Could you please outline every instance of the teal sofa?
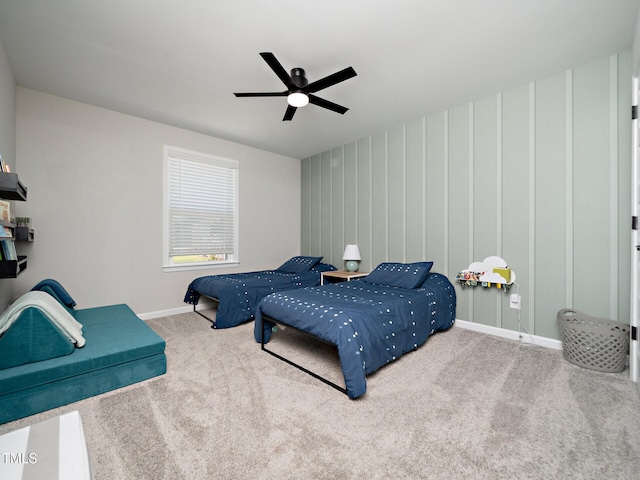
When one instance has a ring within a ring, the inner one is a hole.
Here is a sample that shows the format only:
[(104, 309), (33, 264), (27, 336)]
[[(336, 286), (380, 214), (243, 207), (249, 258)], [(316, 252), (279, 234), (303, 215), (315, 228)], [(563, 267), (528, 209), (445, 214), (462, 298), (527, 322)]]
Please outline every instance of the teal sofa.
[(165, 341), (149, 327), (125, 304), (75, 310), (70, 306), (65, 307), (82, 326), (82, 333), (86, 341), (82, 348), (75, 347), (64, 335), (60, 335), (45, 317), (35, 308), (27, 308), (0, 339), (0, 424), (8, 422), (148, 379), (166, 373)]

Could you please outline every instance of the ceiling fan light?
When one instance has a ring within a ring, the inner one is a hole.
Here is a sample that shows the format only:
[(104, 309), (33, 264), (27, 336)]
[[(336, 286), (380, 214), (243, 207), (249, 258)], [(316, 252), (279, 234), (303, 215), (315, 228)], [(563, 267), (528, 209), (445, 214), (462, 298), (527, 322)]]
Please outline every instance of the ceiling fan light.
[(287, 98), (288, 104), (294, 107), (302, 107), (306, 106), (309, 102), (309, 98), (305, 93), (301, 92), (294, 92), (289, 94)]

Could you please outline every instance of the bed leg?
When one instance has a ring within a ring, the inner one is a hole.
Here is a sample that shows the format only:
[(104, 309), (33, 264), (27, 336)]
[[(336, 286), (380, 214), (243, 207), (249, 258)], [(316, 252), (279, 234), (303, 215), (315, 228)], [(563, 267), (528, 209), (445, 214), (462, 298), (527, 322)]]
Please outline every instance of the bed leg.
[[(266, 352), (284, 362), (304, 372), (328, 385), (348, 396), (348, 393), (346, 389), (327, 379), (278, 354), (272, 351), (265, 348), (264, 335), (264, 324), (262, 323), (260, 330), (261, 334), (261, 349)], [(261, 317), (261, 322), (264, 322), (264, 321)]]
[(199, 315), (204, 318), (211, 323), (211, 328), (215, 329), (216, 328), (215, 323), (215, 319), (208, 317), (196, 309), (196, 305), (194, 303), (193, 307), (193, 311)]

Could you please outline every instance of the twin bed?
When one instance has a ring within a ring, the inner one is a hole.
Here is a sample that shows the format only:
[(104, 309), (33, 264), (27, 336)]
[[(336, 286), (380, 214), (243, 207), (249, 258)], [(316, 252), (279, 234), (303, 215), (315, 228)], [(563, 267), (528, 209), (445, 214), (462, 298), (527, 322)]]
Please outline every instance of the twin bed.
[[(254, 337), (268, 353), (310, 374), (355, 399), (366, 393), (366, 376), (422, 345), (435, 332), (448, 329), (455, 322), (456, 296), (454, 287), (444, 275), (431, 272), (432, 262), (383, 263), (367, 276), (357, 280), (320, 286), (303, 286), (298, 279), (291, 289), (267, 282), (275, 289), (257, 299), (253, 309), (242, 303), (240, 318), (255, 318)], [(277, 324), (293, 327), (337, 347), (346, 389), (265, 348)], [(265, 285), (261, 281), (267, 278), (263, 272), (253, 272), (248, 278), (240, 277), (225, 280), (234, 287), (242, 283), (245, 299), (250, 303), (264, 292)], [(214, 292), (201, 286), (215, 281), (208, 276), (208, 281), (192, 282), (187, 293), (207, 295)], [(257, 293), (249, 294), (251, 278), (257, 282)]]
[[(427, 338), (437, 331), (448, 329), (455, 321), (456, 292), (446, 277), (437, 273), (430, 273), (430, 262), (419, 262), (412, 264), (381, 264), (368, 276), (358, 280), (292, 291), (279, 292), (264, 298), (258, 306), (254, 328), (254, 337), (267, 352), (308, 373), (348, 395), (352, 399), (362, 396), (366, 391), (366, 376), (426, 342)], [(346, 389), (317, 375), (265, 348), (275, 324), (281, 324), (295, 328), (337, 347)]]
[[(256, 308), (261, 299), (274, 292), (320, 285), (322, 271), (332, 271), (337, 269), (333, 266), (321, 262), (322, 257), (296, 256), (286, 262), (275, 270), (266, 270), (242, 273), (206, 276), (200, 277), (191, 282), (185, 295), (184, 302), (192, 304), (195, 311), (212, 323), (212, 328), (220, 329), (233, 327), (254, 319)], [(202, 295), (218, 303), (215, 318), (208, 317), (195, 309)]]

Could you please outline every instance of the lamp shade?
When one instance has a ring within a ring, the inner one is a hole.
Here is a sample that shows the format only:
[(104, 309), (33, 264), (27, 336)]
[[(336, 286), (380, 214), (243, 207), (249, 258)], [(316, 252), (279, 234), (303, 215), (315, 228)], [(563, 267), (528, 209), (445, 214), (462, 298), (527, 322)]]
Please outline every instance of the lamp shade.
[(343, 260), (353, 260), (360, 261), (361, 257), (358, 246), (354, 244), (350, 244), (346, 246), (343, 257)]

